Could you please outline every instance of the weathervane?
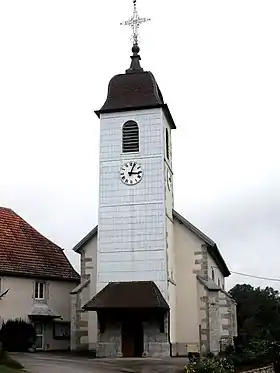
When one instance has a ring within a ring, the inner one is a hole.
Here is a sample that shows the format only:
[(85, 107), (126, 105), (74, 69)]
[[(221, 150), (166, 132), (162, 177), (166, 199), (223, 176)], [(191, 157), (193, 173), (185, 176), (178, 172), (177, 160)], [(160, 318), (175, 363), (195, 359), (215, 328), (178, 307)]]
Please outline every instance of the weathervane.
[(121, 25), (129, 26), (131, 27), (133, 31), (132, 35), (133, 43), (134, 46), (138, 46), (139, 28), (139, 26), (143, 23), (150, 21), (150, 18), (140, 18), (137, 9), (137, 0), (133, 0), (133, 8), (134, 6), (133, 12), (133, 16), (128, 20), (121, 23)]

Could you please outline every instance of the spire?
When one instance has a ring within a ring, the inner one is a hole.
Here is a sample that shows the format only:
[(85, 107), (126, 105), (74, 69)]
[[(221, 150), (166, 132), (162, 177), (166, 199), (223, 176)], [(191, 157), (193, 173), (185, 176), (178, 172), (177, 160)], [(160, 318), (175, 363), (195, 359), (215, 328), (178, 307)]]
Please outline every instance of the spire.
[(121, 25), (131, 26), (132, 30), (132, 38), (133, 42), (132, 51), (133, 55), (131, 57), (131, 63), (130, 68), (126, 70), (126, 73), (131, 73), (142, 72), (143, 70), (140, 64), (141, 57), (140, 57), (139, 53), (140, 49), (138, 44), (139, 38), (139, 26), (143, 23), (150, 21), (150, 18), (140, 18), (137, 9), (137, 0), (133, 0), (133, 15), (128, 20), (121, 23)]

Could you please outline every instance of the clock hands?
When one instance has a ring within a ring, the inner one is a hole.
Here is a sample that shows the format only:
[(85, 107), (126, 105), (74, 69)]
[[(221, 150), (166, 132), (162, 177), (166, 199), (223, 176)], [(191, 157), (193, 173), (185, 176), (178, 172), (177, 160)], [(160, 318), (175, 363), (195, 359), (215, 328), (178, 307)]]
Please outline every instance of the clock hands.
[(130, 172), (128, 172), (128, 175), (131, 176), (132, 174), (136, 174), (134, 173), (133, 172), (133, 171), (136, 165), (135, 161)]

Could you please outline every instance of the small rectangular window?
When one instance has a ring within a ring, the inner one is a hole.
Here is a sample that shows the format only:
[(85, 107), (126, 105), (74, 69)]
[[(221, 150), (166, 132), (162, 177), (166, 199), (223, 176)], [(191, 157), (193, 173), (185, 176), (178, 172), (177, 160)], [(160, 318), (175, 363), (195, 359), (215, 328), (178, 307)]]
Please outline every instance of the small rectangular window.
[(70, 322), (60, 322), (56, 321), (53, 325), (53, 339), (58, 340), (69, 340), (70, 338)]
[(169, 159), (170, 152), (169, 145), (169, 133), (167, 127), (166, 129), (166, 133), (165, 137), (166, 145), (166, 154), (168, 161)]
[(43, 282), (36, 281), (35, 286), (35, 299), (44, 299), (45, 297), (45, 283)]

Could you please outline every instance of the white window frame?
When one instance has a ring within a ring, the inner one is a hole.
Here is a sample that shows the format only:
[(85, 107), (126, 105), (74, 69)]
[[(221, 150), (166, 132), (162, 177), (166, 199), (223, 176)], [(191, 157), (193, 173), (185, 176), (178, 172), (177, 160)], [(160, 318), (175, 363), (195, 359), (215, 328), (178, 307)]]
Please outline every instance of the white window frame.
[[(45, 282), (41, 281), (36, 281), (35, 283), (34, 294), (34, 298), (37, 300), (44, 300), (45, 298), (45, 291), (46, 289)], [(42, 289), (42, 297), (40, 296), (41, 292)]]

